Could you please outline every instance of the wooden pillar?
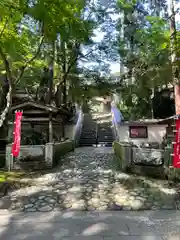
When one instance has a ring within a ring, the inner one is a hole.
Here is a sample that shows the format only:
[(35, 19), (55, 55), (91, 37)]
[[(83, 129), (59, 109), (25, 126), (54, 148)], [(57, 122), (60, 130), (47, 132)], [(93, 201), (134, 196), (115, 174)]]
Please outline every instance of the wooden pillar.
[(61, 134), (62, 134), (61, 138), (62, 142), (65, 138), (65, 123), (64, 116), (62, 116), (61, 130)]
[(49, 141), (50, 143), (53, 142), (53, 129), (52, 116), (52, 112), (50, 112), (49, 115)]

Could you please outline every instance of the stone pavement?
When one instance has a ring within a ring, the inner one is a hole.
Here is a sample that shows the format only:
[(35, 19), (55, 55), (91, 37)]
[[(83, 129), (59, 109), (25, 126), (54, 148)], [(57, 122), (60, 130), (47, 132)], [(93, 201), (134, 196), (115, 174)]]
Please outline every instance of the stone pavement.
[(28, 186), (23, 186), (19, 189), (15, 189), (9, 193), (9, 196), (0, 199), (0, 208), (18, 211), (33, 212), (49, 212), (53, 210), (81, 210), (92, 211), (97, 210), (101, 211), (108, 210), (146, 210), (150, 209), (154, 210), (163, 209), (176, 209), (175, 199), (176, 189), (169, 187), (167, 181), (164, 181), (149, 179), (116, 171), (113, 165), (114, 161), (114, 155), (111, 148), (97, 148), (89, 147), (87, 148), (80, 148), (71, 153), (67, 154), (62, 161), (62, 163), (50, 172), (46, 173), (28, 180)]
[(79, 240), (152, 240), (180, 240), (180, 211), (165, 210), (157, 211), (140, 211), (142, 212), (131, 211), (95, 212), (91, 213), (87, 212), (68, 211), (64, 212), (56, 211), (51, 211), (49, 214), (40, 212), (30, 213), (21, 213), (3, 212), (1, 209), (0, 214), (0, 240)]

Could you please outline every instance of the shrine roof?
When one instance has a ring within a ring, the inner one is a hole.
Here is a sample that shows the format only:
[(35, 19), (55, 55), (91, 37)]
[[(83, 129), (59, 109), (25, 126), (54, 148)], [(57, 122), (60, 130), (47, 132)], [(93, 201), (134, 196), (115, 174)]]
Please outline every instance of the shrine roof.
[(31, 111), (32, 114), (41, 113), (42, 111), (48, 113), (50, 112), (55, 113), (60, 113), (64, 115), (71, 115), (71, 113), (66, 109), (62, 106), (59, 108), (56, 107), (51, 105), (38, 103), (34, 101), (28, 101), (21, 103), (12, 105), (11, 107), (11, 111), (13, 112), (17, 110), (22, 110), (27, 111), (27, 110)]

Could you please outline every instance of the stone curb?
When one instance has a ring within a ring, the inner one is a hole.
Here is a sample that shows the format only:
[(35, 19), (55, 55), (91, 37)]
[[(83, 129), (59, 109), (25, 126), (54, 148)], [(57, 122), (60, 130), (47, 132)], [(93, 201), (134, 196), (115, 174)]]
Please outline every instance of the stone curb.
[(7, 182), (2, 182), (4, 183), (0, 183), (0, 198), (6, 196), (8, 191), (9, 185)]

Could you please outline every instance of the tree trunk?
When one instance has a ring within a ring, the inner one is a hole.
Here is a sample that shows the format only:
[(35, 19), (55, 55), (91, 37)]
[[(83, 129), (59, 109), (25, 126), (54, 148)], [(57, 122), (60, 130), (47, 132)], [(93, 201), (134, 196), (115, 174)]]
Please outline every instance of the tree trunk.
[[(53, 86), (54, 68), (55, 46), (54, 41), (52, 44), (52, 51), (49, 64), (49, 73), (48, 90), (49, 90), (48, 93), (48, 104), (51, 105), (52, 103), (52, 96)], [(52, 112), (49, 112), (49, 142), (52, 142), (53, 140), (53, 129), (52, 116)]]
[(62, 44), (63, 58), (63, 86), (62, 84), (63, 90), (62, 89), (63, 95), (63, 104), (66, 105), (67, 99), (67, 95), (66, 97), (67, 92), (65, 91), (67, 91), (66, 86), (67, 82), (66, 81), (67, 75), (66, 77), (67, 69), (67, 58), (66, 53), (67, 49), (66, 44), (63, 40)]
[(6, 106), (2, 112), (0, 116), (0, 128), (1, 128), (5, 120), (7, 115), (8, 115), (10, 107), (11, 107), (12, 101), (12, 97), (13, 81), (12, 74), (10, 66), (6, 56), (0, 46), (0, 54), (2, 58), (6, 72), (8, 85), (9, 85), (9, 90), (6, 96)]

